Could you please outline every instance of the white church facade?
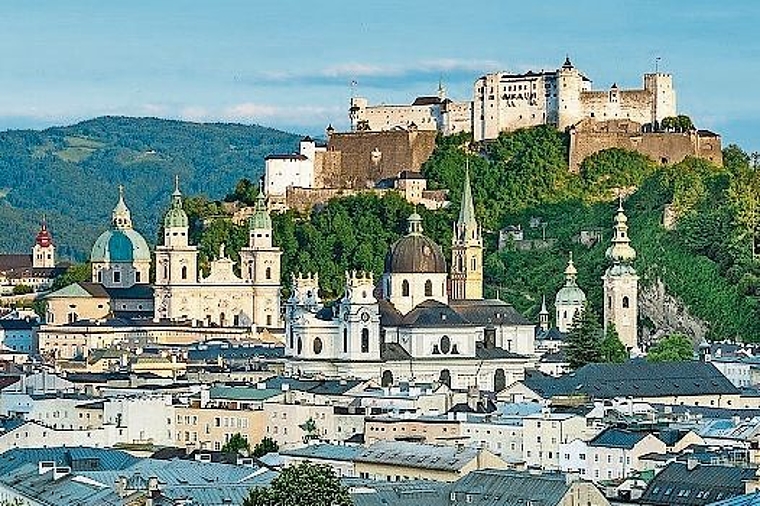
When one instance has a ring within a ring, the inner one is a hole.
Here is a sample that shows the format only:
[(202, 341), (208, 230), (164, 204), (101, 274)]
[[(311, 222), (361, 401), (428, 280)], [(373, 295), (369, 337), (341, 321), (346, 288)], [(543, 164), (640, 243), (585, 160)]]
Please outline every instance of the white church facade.
[(452, 247), (452, 268), (450, 276), (441, 248), (423, 233), (421, 217), (415, 213), (409, 217), (407, 234), (391, 246), (386, 258), (385, 271), (379, 284), (367, 273), (347, 273), (344, 296), (330, 307), (320, 300), (318, 274), (294, 275), (292, 294), (285, 304), (285, 353), (291, 374), (321, 374), (327, 377), (355, 377), (379, 380), (383, 386), (398, 382), (441, 382), (459, 390), (475, 386), (482, 390), (497, 391), (522, 378), (525, 368), (534, 364), (534, 325), (504, 301), (482, 298), (482, 243), (479, 226), (475, 220), (469, 183), (467, 179), (460, 218), (456, 223)]

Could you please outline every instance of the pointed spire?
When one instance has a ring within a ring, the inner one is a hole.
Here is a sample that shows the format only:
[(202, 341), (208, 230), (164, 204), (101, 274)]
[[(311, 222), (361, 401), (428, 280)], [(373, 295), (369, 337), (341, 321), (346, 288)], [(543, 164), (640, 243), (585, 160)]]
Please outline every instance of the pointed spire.
[(272, 224), (271, 218), (266, 203), (266, 198), (263, 189), (263, 183), (260, 179), (259, 184), (259, 190), (254, 207), (254, 211), (249, 220), (249, 229), (272, 229)]
[(181, 196), (181, 193), (179, 187), (179, 175), (177, 174), (175, 174), (175, 189), (172, 195), (175, 196)]
[(119, 199), (112, 213), (112, 226), (118, 229), (132, 229), (131, 213), (124, 200), (124, 185), (118, 185), (119, 193)]
[(630, 239), (628, 235), (628, 227), (627, 223), (628, 219), (624, 211), (622, 200), (622, 195), (620, 195), (618, 201), (618, 207), (615, 218), (614, 232), (611, 245), (606, 252), (606, 257), (615, 264), (624, 263), (631, 263), (636, 257), (636, 251), (630, 245)]
[(175, 174), (175, 188), (172, 194), (171, 201), (171, 206), (164, 219), (164, 228), (179, 228), (188, 227), (189, 221), (187, 215), (183, 209), (182, 194), (179, 187), (179, 176)]
[(475, 215), (474, 206), (471, 187), (469, 173), (469, 160), (467, 160), (465, 172), (465, 177), (458, 221), (458, 225), (463, 226), (477, 226)]
[(565, 270), (566, 284), (567, 286), (576, 285), (577, 270), (574, 265), (572, 251), (569, 251), (569, 258), (567, 266)]
[(546, 304), (546, 299), (545, 295), (542, 295), (542, 303), (539, 315), (546, 314), (548, 315), (548, 312)]

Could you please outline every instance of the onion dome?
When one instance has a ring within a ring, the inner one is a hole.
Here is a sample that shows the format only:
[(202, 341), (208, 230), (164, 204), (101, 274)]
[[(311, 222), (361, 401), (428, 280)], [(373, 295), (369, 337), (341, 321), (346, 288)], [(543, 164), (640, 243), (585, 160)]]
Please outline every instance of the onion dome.
[(183, 208), (182, 195), (179, 189), (179, 180), (178, 176), (175, 176), (175, 189), (172, 195), (172, 201), (171, 206), (164, 218), (164, 228), (188, 228), (188, 217)]
[(53, 245), (53, 240), (52, 236), (48, 230), (45, 221), (43, 220), (39, 231), (37, 235), (35, 240), (35, 244), (41, 247), (46, 248)]
[(612, 240), (612, 244), (606, 251), (606, 258), (616, 264), (631, 264), (636, 257), (636, 252), (630, 245), (630, 240), (628, 233), (627, 217), (624, 212), (621, 198), (615, 219), (614, 232)]
[(565, 273), (565, 284), (557, 293), (555, 299), (555, 306), (562, 305), (582, 305), (586, 300), (586, 294), (578, 287), (576, 279), (577, 275), (577, 270), (573, 263), (572, 252), (570, 252), (568, 264)]
[(254, 213), (250, 216), (248, 221), (249, 229), (272, 229), (272, 221), (266, 205), (265, 198), (262, 188), (260, 187), (259, 192), (254, 208)]
[(132, 228), (130, 212), (123, 199), (123, 187), (119, 186), (119, 200), (112, 214), (112, 229), (104, 232), (96, 239), (91, 252), (91, 262), (96, 263), (128, 263), (136, 261), (150, 261), (151, 257), (149, 248), (144, 238)]
[(386, 257), (385, 268), (386, 273), (447, 273), (447, 268), (443, 253), (439, 245), (422, 233), (422, 218), (415, 212), (408, 219), (409, 226), (407, 235), (396, 241), (391, 247)]

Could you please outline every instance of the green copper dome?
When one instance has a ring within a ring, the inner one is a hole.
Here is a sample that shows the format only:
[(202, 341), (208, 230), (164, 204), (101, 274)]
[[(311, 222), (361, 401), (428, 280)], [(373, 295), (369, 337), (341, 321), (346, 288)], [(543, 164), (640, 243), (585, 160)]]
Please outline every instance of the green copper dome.
[(96, 263), (131, 263), (135, 261), (150, 261), (151, 257), (150, 250), (145, 240), (139, 233), (132, 229), (118, 230), (119, 229), (103, 232), (94, 243), (91, 253), (91, 262)]
[(266, 206), (264, 194), (260, 191), (255, 204), (253, 213), (248, 219), (249, 229), (272, 229), (272, 221)]
[(150, 262), (151, 258), (150, 250), (144, 238), (132, 228), (131, 214), (124, 200), (123, 189), (120, 185), (118, 202), (112, 213), (112, 229), (104, 232), (98, 237), (93, 246), (90, 259), (94, 263), (131, 263), (137, 261), (146, 261)]
[(182, 199), (182, 195), (179, 189), (179, 182), (178, 177), (175, 177), (175, 189), (172, 195), (172, 201), (171, 206), (164, 219), (164, 228), (188, 228), (188, 217), (183, 208)]

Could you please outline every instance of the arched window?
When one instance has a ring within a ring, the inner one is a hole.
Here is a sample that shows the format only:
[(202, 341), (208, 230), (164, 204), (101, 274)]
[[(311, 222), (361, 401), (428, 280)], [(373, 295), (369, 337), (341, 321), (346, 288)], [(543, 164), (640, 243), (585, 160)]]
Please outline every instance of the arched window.
[(622, 300), (622, 307), (625, 308), (629, 308), (630, 302), (628, 297), (626, 296), (624, 296)]
[(181, 279), (186, 280), (188, 271), (187, 270), (187, 266), (182, 266), (181, 271)]
[(403, 280), (402, 285), (402, 296), (407, 297), (409, 296), (410, 289), (408, 280)]
[(392, 294), (392, 284), (390, 279), (387, 279), (386, 282), (386, 298), (389, 298)]
[(477, 270), (477, 259), (476, 257), (472, 257), (472, 263), (471, 261), (472, 266), (472, 270), (475, 271)]
[(348, 332), (346, 328), (344, 328), (343, 331), (343, 352), (346, 353), (348, 352)]
[(303, 350), (303, 344), (301, 336), (299, 334), (297, 341), (297, 354), (301, 354)]
[(315, 355), (317, 355), (321, 354), (323, 348), (323, 344), (321, 339), (318, 337), (316, 337), (313, 342), (313, 351)]
[(370, 345), (369, 340), (369, 331), (367, 328), (363, 328), (361, 334), (361, 352), (364, 353), (368, 353)]
[(433, 288), (432, 281), (428, 279), (425, 283), (424, 288), (424, 293), (426, 297), (431, 297), (433, 294)]
[(165, 264), (163, 266), (163, 277), (166, 281), (167, 280), (169, 276), (168, 271), (168, 266), (169, 265)]
[(267, 267), (265, 272), (265, 276), (267, 280), (270, 280), (272, 276), (271, 267)]
[(389, 370), (385, 370), (382, 374), (381, 382), (381, 386), (385, 387), (387, 386), (391, 386), (393, 383), (393, 375), (391, 371)]
[(294, 335), (292, 327), (289, 330), (289, 345), (291, 349), (294, 348)]
[(440, 372), (439, 381), (439, 383), (446, 385), (450, 388), (451, 388), (451, 375), (449, 369), (445, 369)]
[(219, 316), (219, 323), (221, 327), (224, 327), (226, 323), (226, 317), (224, 312), (221, 312)]
[(506, 378), (504, 369), (497, 369), (494, 374), (494, 392), (499, 392), (506, 387)]
[(458, 271), (460, 272), (464, 271), (464, 263), (463, 258), (460, 254), (458, 257)]

